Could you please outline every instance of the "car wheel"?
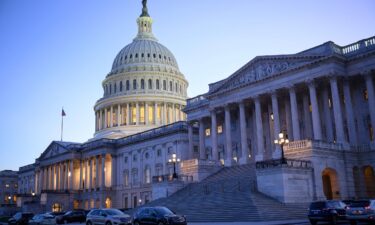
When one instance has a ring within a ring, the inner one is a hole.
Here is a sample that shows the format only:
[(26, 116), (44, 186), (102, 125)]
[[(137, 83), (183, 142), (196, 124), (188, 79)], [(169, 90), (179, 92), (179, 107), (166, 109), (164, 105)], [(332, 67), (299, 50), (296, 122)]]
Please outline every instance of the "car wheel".
[(134, 222), (134, 225), (140, 225), (139, 222), (135, 221), (137, 222)]
[(112, 225), (111, 222), (108, 221), (108, 223), (107, 221), (105, 225)]
[(87, 221), (86, 224), (87, 225), (92, 225), (92, 222), (91, 221)]
[(316, 225), (317, 223), (317, 221), (315, 220), (310, 219), (310, 221), (311, 225)]
[(349, 221), (350, 225), (357, 225), (357, 222), (355, 220), (351, 220)]
[(158, 225), (164, 225), (164, 223), (163, 222), (159, 222)]
[(69, 222), (66, 220), (64, 220), (63, 223), (66, 224)]

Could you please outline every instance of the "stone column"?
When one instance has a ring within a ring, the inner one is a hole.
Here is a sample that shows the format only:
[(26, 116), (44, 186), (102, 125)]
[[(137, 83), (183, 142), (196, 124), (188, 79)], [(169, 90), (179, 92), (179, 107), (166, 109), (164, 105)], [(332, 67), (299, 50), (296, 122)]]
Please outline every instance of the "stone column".
[(117, 156), (115, 155), (111, 155), (111, 187), (114, 188), (116, 187), (117, 183), (116, 177), (117, 175)]
[(118, 104), (117, 117), (117, 126), (121, 126), (122, 122), (121, 111), (121, 106), (122, 105)]
[(162, 112), (163, 116), (163, 125), (167, 125), (168, 123), (167, 116), (168, 112), (167, 111), (167, 107), (166, 102), (164, 102), (163, 107), (163, 114)]
[(42, 193), (41, 192), (43, 188), (44, 171), (43, 168), (40, 168), (39, 178), (38, 193)]
[(108, 128), (108, 124), (107, 120), (108, 122), (107, 113), (107, 108), (105, 108), (104, 111), (104, 116), (105, 114), (104, 118), (105, 128)]
[(102, 116), (101, 115), (101, 110), (100, 110), (97, 112), (98, 116), (98, 130), (101, 130), (102, 128), (102, 124), (101, 126), (102, 120), (101, 122), (102, 118), (101, 120)]
[[(373, 131), (375, 131), (375, 96), (373, 80), (372, 76), (372, 72), (366, 72), (365, 75), (366, 89), (367, 87), (368, 101), (369, 109), (371, 124)], [(375, 138), (374, 136), (373, 138)]]
[(259, 96), (258, 96), (254, 99), (255, 107), (256, 125), (257, 130), (256, 135), (257, 133), (257, 153), (255, 159), (257, 161), (262, 161), (264, 158), (264, 150), (263, 131), (263, 126), (261, 110), (261, 106)]
[[(273, 139), (272, 142), (273, 144), (275, 139), (276, 140), (278, 140), (278, 136), (281, 131), (280, 126), (279, 110), (277, 94), (274, 90), (271, 94), (272, 107), (274, 127), (274, 141)], [(281, 156), (281, 151), (280, 146), (276, 144), (275, 147), (275, 151), (272, 155), (272, 158), (277, 159), (279, 159)]]
[(69, 162), (69, 169), (70, 173), (69, 182), (69, 190), (73, 190), (73, 184), (74, 178), (73, 180), (74, 174), (74, 162), (75, 161), (71, 160)]
[(311, 118), (311, 114), (309, 104), (309, 95), (305, 94), (303, 94), (303, 110), (304, 118), (305, 128), (304, 139), (313, 139), (312, 122)]
[(85, 182), (85, 188), (86, 192), (90, 187), (89, 178), (89, 160), (87, 159), (85, 159), (85, 180), (84, 178)]
[(137, 101), (136, 106), (136, 125), (139, 125), (140, 120), (139, 111), (139, 104)]
[(205, 141), (205, 133), (203, 119), (202, 117), (199, 121), (199, 147), (200, 159), (204, 159), (206, 158)]
[(144, 118), (145, 116), (145, 125), (149, 125), (149, 117), (148, 104), (146, 101), (144, 107), (144, 113), (145, 111), (144, 116), (145, 114)]
[(66, 167), (65, 172), (64, 180), (65, 182), (65, 190), (68, 190), (69, 188), (68, 178), (68, 174), (69, 170), (68, 172), (69, 168), (68, 161), (65, 161), (65, 169)]
[(241, 101), (239, 104), (240, 123), (241, 144), (241, 148), (242, 156), (239, 161), (241, 165), (242, 164), (246, 164), (247, 163), (248, 155), (249, 154), (248, 151), (247, 134), (246, 129), (246, 121), (245, 106), (244, 102)]
[(326, 127), (326, 131), (327, 141), (329, 142), (333, 142), (334, 138), (333, 131), (332, 123), (331, 114), (329, 107), (329, 97), (327, 87), (324, 87), (322, 90), (322, 96), (323, 106), (324, 122)]
[(211, 133), (212, 151), (212, 159), (214, 160), (218, 160), (218, 156), (217, 141), (217, 128), (216, 113), (214, 109), (211, 112)]
[(79, 162), (80, 166), (80, 175), (79, 188), (80, 190), (83, 189), (83, 184), (82, 186), (83, 182), (83, 162), (81, 161)]
[(193, 125), (190, 123), (188, 123), (188, 139), (189, 143), (188, 147), (189, 145), (188, 154), (190, 159), (192, 159), (194, 154), (194, 152), (193, 147), (194, 149), (193, 140)]
[(92, 189), (93, 189), (93, 170), (94, 166), (93, 164), (94, 160), (91, 158), (89, 158), (89, 165), (90, 163), (89, 168), (89, 174), (90, 172), (89, 177), (89, 188)]
[(130, 104), (128, 103), (126, 103), (126, 108), (127, 112), (126, 119), (126, 125), (130, 125), (130, 114), (131, 116)]
[(299, 120), (298, 107), (297, 103), (297, 99), (295, 89), (293, 85), (289, 90), (291, 107), (291, 111), (293, 135), (293, 139), (294, 141), (302, 139), (301, 138), (300, 133)]
[(101, 182), (100, 187), (102, 191), (105, 187), (105, 155), (102, 155), (101, 157), (102, 163), (101, 178)]
[(63, 190), (63, 171), (62, 164), (60, 163), (58, 164), (59, 170), (59, 190)]
[(154, 104), (154, 123), (155, 125), (159, 125), (160, 123), (160, 118), (158, 118), (158, 104), (156, 101)]
[(346, 119), (348, 128), (349, 136), (349, 140), (350, 144), (355, 145), (359, 144), (358, 143), (356, 134), (356, 130), (354, 117), (352, 100), (351, 95), (350, 84), (348, 80), (346, 79), (345, 78), (343, 85), (344, 96), (345, 102)]
[(174, 123), (172, 122), (176, 122), (176, 110), (174, 102), (172, 105), (172, 118), (171, 122)]
[(314, 139), (317, 140), (322, 140), (321, 122), (320, 117), (319, 107), (318, 104), (316, 91), (315, 87), (315, 83), (312, 81), (308, 83), (311, 105), (312, 105), (312, 115), (313, 129)]
[(333, 108), (335, 123), (336, 132), (337, 140), (335, 140), (339, 143), (345, 143), (346, 141), (343, 124), (341, 103), (338, 86), (337, 82), (337, 78), (334, 76), (330, 78), (331, 93), (332, 97)]
[(99, 157), (97, 156), (95, 156), (96, 164), (96, 177), (95, 188), (98, 188), (99, 186)]
[(231, 128), (231, 118), (230, 109), (229, 105), (226, 105), (225, 108), (225, 134), (226, 150), (226, 154), (225, 165), (227, 166), (231, 166), (232, 164), (232, 147)]

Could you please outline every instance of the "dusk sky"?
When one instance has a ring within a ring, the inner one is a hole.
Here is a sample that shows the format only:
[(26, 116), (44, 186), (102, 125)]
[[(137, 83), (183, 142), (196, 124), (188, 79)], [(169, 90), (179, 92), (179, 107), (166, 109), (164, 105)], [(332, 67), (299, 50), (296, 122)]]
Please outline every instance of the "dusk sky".
[[(141, 12), (141, 0), (117, 0), (113, 1), (85, 0), (0, 0), (0, 99), (1, 103), (0, 118), (0, 170), (8, 169), (17, 170), (21, 166), (33, 163), (53, 140), (60, 140), (61, 109), (63, 106), (67, 115), (64, 119), (64, 141), (84, 142), (93, 137), (94, 129), (94, 104), (103, 94), (101, 83), (110, 70), (116, 54), (136, 36), (137, 30), (136, 20)], [(171, 50), (177, 60), (181, 71), (189, 82), (188, 95), (192, 97), (206, 92), (210, 83), (226, 78), (257, 55), (292, 54), (315, 46), (331, 40), (340, 45), (346, 45), (375, 35), (375, 0), (176, 0), (149, 0), (149, 12), (154, 21), (153, 32), (160, 42)]]

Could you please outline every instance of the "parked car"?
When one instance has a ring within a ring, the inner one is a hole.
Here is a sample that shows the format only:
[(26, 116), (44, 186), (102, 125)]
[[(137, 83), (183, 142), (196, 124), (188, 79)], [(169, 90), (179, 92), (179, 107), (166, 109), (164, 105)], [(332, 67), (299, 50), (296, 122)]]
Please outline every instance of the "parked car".
[(367, 222), (375, 224), (375, 200), (363, 200), (359, 201), (355, 201), (348, 205), (346, 212), (347, 216), (347, 218), (349, 221), (351, 225), (356, 225), (359, 221), (363, 222)]
[(64, 223), (64, 224), (73, 222), (77, 222), (84, 223), (86, 220), (86, 216), (85, 211), (81, 210), (76, 210), (72, 211), (69, 211), (62, 215), (56, 217), (56, 222), (57, 224), (61, 224)]
[(169, 209), (165, 207), (144, 207), (140, 209), (133, 215), (133, 224), (136, 225), (150, 224), (161, 225), (167, 225), (165, 224), (172, 225), (186, 225), (187, 223), (185, 216), (176, 215), (176, 214)]
[(27, 225), (29, 221), (34, 215), (33, 213), (27, 212), (18, 212), (12, 217), (8, 220), (8, 224), (11, 225)]
[(64, 215), (66, 212), (48, 212), (44, 214), (47, 214), (53, 216), (55, 218), (58, 216)]
[(90, 212), (87, 216), (86, 221), (86, 225), (131, 225), (132, 223), (130, 215), (126, 214), (121, 211), (117, 209), (94, 209), (90, 211)]
[(56, 224), (55, 219), (55, 217), (51, 215), (47, 214), (37, 214), (31, 220), (30, 219), (28, 224), (31, 225), (52, 225)]
[(346, 208), (345, 210), (346, 205), (343, 202), (334, 200), (330, 200), (328, 201), (322, 201), (312, 202), (309, 207), (308, 217), (312, 225), (316, 224), (320, 221), (328, 221), (332, 224), (335, 225), (340, 220), (345, 220), (346, 218)]

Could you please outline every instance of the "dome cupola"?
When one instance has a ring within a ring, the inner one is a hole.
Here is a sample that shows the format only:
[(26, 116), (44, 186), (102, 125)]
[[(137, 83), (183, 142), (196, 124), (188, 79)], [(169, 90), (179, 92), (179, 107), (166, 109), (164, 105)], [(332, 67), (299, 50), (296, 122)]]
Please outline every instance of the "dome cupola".
[(131, 43), (122, 48), (115, 58), (113, 62), (111, 71), (107, 75), (102, 84), (104, 92), (103, 98), (99, 99), (94, 107), (96, 115), (96, 126), (95, 138), (117, 138), (126, 136), (149, 129), (186, 119), (185, 115), (182, 111), (186, 104), (188, 82), (180, 71), (176, 60), (174, 56), (168, 48), (158, 42), (152, 32), (152, 27), (153, 21), (148, 12), (147, 4), (147, 0), (142, 1), (143, 6), (142, 13), (137, 20), (138, 29), (138, 33)]

